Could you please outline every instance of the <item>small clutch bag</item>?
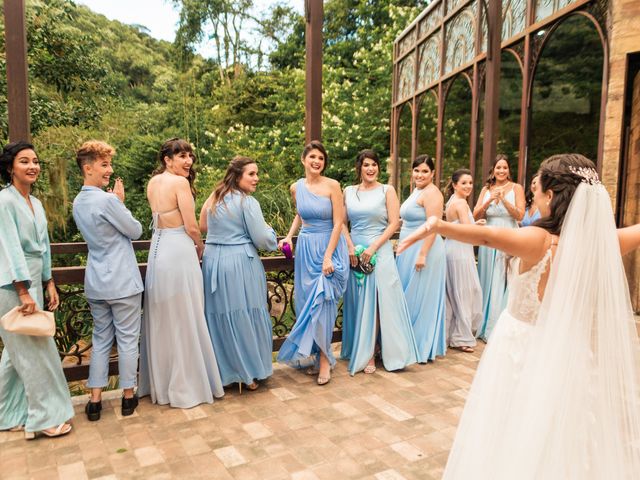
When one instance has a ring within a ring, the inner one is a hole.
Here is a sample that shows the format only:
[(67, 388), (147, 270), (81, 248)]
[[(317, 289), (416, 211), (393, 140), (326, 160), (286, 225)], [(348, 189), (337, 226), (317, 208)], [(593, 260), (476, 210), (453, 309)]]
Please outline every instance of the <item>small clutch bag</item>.
[(51, 312), (39, 310), (29, 315), (24, 315), (20, 310), (20, 306), (17, 306), (0, 318), (0, 323), (7, 332), (23, 335), (36, 336), (46, 336), (53, 337), (56, 329), (55, 324), (54, 314)]

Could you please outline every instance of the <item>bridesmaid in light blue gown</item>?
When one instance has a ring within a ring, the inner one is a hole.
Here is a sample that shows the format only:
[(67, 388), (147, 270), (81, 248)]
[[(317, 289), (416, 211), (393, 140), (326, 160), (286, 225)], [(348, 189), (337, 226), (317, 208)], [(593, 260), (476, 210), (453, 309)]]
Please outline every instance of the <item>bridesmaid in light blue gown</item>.
[(379, 338), (382, 360), (386, 371), (398, 370), (417, 362), (418, 354), (409, 314), (394, 258), (393, 250), (389, 239), (399, 227), (399, 201), (392, 186), (379, 183), (379, 158), (373, 150), (364, 150), (358, 154), (356, 165), (357, 176), (362, 183), (345, 188), (345, 201), (347, 216), (351, 224), (350, 236), (345, 225), (344, 230), (350, 254), (351, 265), (355, 267), (359, 263), (354, 251), (354, 244), (366, 248), (359, 257), (367, 263), (376, 254), (375, 268), (372, 273), (359, 278), (353, 270), (350, 274), (344, 299), (343, 332), (348, 331), (347, 335), (343, 335), (341, 357), (350, 360), (348, 369), (351, 375), (363, 370), (367, 374), (375, 372), (374, 350)]
[(530, 226), (534, 223), (541, 218), (540, 212), (534, 203), (533, 199), (538, 182), (538, 175), (536, 174), (532, 179), (530, 184), (530, 188), (525, 197), (525, 211), (524, 216), (520, 224), (521, 227)]
[(272, 323), (266, 304), (267, 292), (265, 271), (257, 249), (273, 251), (277, 249), (276, 235), (273, 229), (265, 223), (259, 203), (250, 194), (255, 192), (258, 181), (258, 167), (254, 160), (244, 157), (236, 157), (231, 161), (223, 179), (203, 206), (200, 215), (200, 228), (207, 236), (202, 265), (205, 294), (205, 313), (223, 385), (234, 383), (245, 384), (250, 391), (258, 388), (257, 380), (265, 379), (272, 375)]
[[(438, 235), (432, 235), (422, 242), (412, 245), (405, 254), (397, 257), (396, 262), (410, 314), (419, 354), (419, 362), (424, 363), (446, 353), (445, 305), (446, 259), (443, 239)], [(433, 183), (435, 169), (433, 161), (427, 154), (416, 157), (412, 165), (412, 180), (416, 187), (401, 207), (400, 214), (403, 222), (400, 234), (400, 241), (425, 222), (427, 217), (434, 215), (440, 217), (443, 213), (443, 195)]]
[[(490, 176), (480, 194), (473, 213), (476, 220), (486, 218), (486, 225), (490, 227), (513, 228), (518, 228), (518, 222), (523, 218), (525, 201), (523, 187), (511, 180), (509, 166), (506, 155), (500, 154), (496, 159), (491, 170)], [(507, 296), (507, 258), (503, 252), (488, 247), (480, 246), (478, 252), (478, 270), (483, 293), (483, 322), (475, 335), (486, 342), (489, 338), (502, 311), (506, 308)]]
[[(25, 316), (44, 308), (43, 284), (49, 298), (47, 309), (56, 310), (59, 304), (59, 297), (52, 277), (50, 247), (45, 212), (40, 201), (31, 194), (31, 188), (40, 174), (40, 163), (32, 145), (25, 142), (14, 142), (4, 147), (0, 160), (0, 178), (11, 183), (0, 192), (0, 317), (19, 305)], [(68, 434), (72, 428), (68, 422), (74, 415), (69, 392), (56, 345), (52, 337), (24, 335), (6, 331), (0, 324), (0, 337), (4, 345), (0, 361), (0, 430), (24, 431), (26, 439), (32, 439), (38, 431), (50, 437)]]
[[(475, 332), (482, 321), (482, 294), (472, 245), (460, 242), (448, 237), (445, 242), (447, 265), (446, 295), (447, 299), (446, 309), (447, 313), (448, 346), (469, 353), (473, 352), (476, 344)], [(453, 172), (447, 191), (449, 198), (445, 211), (447, 221), (453, 224), (474, 224), (474, 219), (468, 204), (468, 199), (473, 190), (473, 178), (469, 169), (460, 169)]]
[(344, 203), (339, 183), (322, 175), (327, 164), (327, 153), (321, 142), (313, 141), (303, 149), (302, 160), (305, 170), (305, 176), (290, 187), (298, 211), (287, 237), (280, 242), (280, 249), (285, 242), (292, 246), (292, 238), (302, 223), (296, 247), (294, 273), (295, 277), (294, 292), (297, 320), (279, 352), (278, 361), (298, 368), (309, 367), (307, 374), (318, 374), (317, 383), (323, 386), (330, 381), (332, 368), (335, 364), (331, 343), (339, 302), (345, 291), (349, 267), (349, 260), (346, 242), (341, 233), (344, 216)]

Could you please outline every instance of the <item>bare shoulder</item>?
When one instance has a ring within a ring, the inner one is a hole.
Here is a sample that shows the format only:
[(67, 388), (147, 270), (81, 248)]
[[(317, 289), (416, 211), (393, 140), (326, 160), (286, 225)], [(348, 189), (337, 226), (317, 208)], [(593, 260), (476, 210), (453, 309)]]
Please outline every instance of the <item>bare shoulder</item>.
[(339, 182), (331, 178), (325, 177), (324, 178), (323, 183), (328, 186), (331, 190), (337, 190), (341, 191), (341, 187)]
[(289, 190), (292, 195), (295, 195), (296, 192), (297, 182), (295, 182), (290, 185)]
[(513, 188), (514, 192), (519, 193), (524, 193), (524, 189), (523, 186), (518, 183), (513, 182)]
[(383, 185), (385, 188), (386, 195), (389, 196), (390, 194), (398, 196), (395, 189), (393, 185), (389, 184), (383, 184)]
[(434, 188), (425, 188), (425, 191), (423, 195), (427, 197), (431, 200), (444, 200), (444, 196), (440, 190), (434, 185), (433, 184), (430, 186)]

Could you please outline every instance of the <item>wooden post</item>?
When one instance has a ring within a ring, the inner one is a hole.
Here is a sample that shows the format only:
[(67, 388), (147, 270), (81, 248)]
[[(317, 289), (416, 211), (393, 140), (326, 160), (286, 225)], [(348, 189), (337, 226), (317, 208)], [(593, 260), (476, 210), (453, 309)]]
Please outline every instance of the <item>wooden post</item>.
[(322, 33), (323, 23), (323, 0), (305, 0), (306, 33), (305, 37), (306, 47), (306, 103), (305, 126), (305, 137), (307, 143), (313, 140), (321, 140), (322, 110), (322, 53), (323, 37)]
[(30, 128), (28, 84), (27, 51), (25, 7), (25, 0), (4, 0), (4, 7), (5, 37), (8, 112), (9, 134), (10, 141), (31, 141)]
[(502, 3), (496, 0), (490, 0), (486, 2), (488, 13), (488, 37), (486, 67), (485, 90), (484, 130), (483, 147), (483, 171), (482, 178), (487, 178), (492, 163), (496, 156), (497, 141), (498, 137), (499, 90), (501, 53)]

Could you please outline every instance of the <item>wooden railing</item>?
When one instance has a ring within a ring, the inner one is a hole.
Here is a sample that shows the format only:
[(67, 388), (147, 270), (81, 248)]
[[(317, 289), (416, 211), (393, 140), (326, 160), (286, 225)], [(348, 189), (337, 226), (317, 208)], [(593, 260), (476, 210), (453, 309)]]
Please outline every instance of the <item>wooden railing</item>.
[[(57, 330), (55, 340), (63, 362), (65, 375), (70, 382), (88, 378), (89, 359), (91, 348), (92, 319), (84, 293), (84, 285), (85, 266), (57, 266), (53, 268), (53, 276), (60, 294), (61, 304), (56, 314)], [(294, 278), (293, 261), (282, 256), (261, 257), (266, 272), (268, 291), (266, 301), (272, 321), (273, 331), (273, 350), (278, 351), (295, 322), (295, 311), (293, 302)], [(87, 243), (58, 243), (51, 246), (53, 261), (56, 266), (56, 256), (64, 255), (87, 254)], [(334, 333), (333, 342), (341, 340), (342, 313), (341, 308)], [(118, 375), (117, 356), (114, 350), (110, 360), (109, 375)], [(150, 241), (136, 241), (132, 243), (136, 251), (147, 251), (150, 247)], [(146, 264), (140, 262), (139, 267), (144, 280)]]

